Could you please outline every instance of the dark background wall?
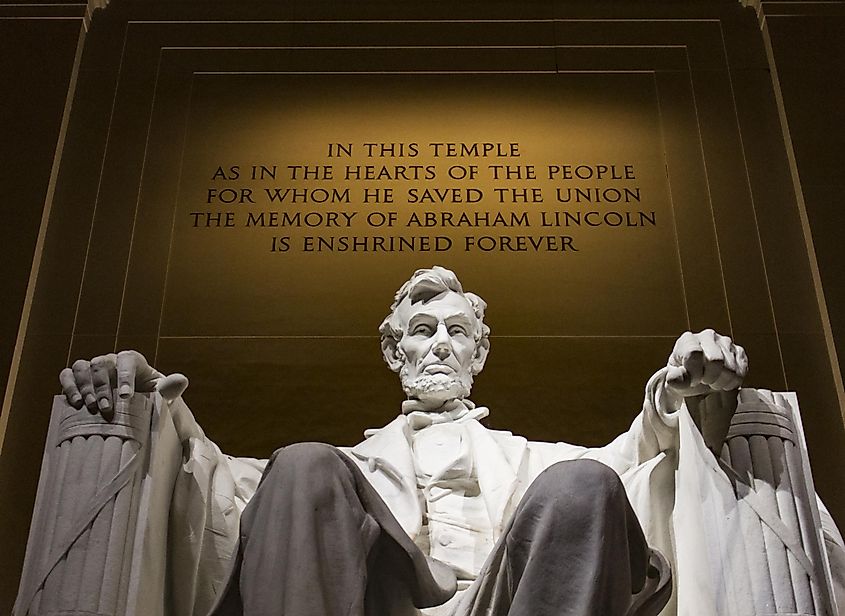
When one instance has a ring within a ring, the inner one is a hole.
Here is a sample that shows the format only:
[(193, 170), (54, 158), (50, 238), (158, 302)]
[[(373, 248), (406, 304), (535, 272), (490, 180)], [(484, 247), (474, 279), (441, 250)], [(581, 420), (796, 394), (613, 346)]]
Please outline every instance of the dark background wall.
[[(0, 474), (4, 574), (0, 587), (0, 610), (9, 610), (14, 599), (43, 443), (49, 397), (55, 390), (55, 373), (70, 358), (128, 346), (158, 350), (160, 341), (140, 329), (120, 331), (109, 308), (114, 288), (98, 284), (111, 273), (84, 272), (87, 253), (126, 254), (119, 235), (104, 232), (122, 223), (103, 198), (99, 214), (92, 209), (104, 190), (118, 196), (142, 158), (113, 157), (105, 186), (98, 180), (112, 150), (144, 138), (146, 125), (139, 121), (151, 91), (143, 76), (164, 48), (179, 43), (198, 46), (226, 39), (227, 34), (166, 26), (149, 30), (156, 38), (127, 38), (127, 19), (199, 20), (374, 19), (645, 19), (640, 26), (627, 26), (624, 36), (604, 35), (609, 48), (618, 43), (669, 40), (706, 51), (710, 35), (686, 35), (682, 20), (718, 23), (723, 47), (715, 57), (702, 52), (703, 69), (694, 75), (700, 84), (717, 83), (728, 72), (742, 144), (736, 146), (748, 160), (748, 190), (753, 197), (774, 330), (739, 325), (738, 340), (765, 351), (776, 338), (775, 350), (751, 376), (751, 385), (798, 390), (819, 490), (842, 525), (845, 515), (845, 500), (841, 494), (843, 433), (841, 367), (831, 367), (838, 349), (845, 354), (845, 293), (839, 272), (845, 258), (839, 234), (844, 220), (838, 205), (843, 183), (840, 171), (845, 134), (841, 105), (845, 50), (845, 2), (762, 3), (757, 17), (731, 0), (694, 3), (486, 3), (387, 5), (219, 3), (213, 7), (187, 2), (136, 3), (119, 1), (95, 18), (78, 74), (73, 71), (86, 8), (79, 4), (0, 5), (3, 89), (2, 161), (4, 278), (8, 281), (3, 304), (0, 367), (4, 381), (13, 367), (0, 422), (4, 429)], [(230, 385), (256, 373), (272, 375), (278, 364), (261, 362), (264, 352), (278, 358), (280, 349), (197, 341), (184, 345), (174, 340), (161, 345), (161, 369), (185, 371), (194, 378), (191, 403), (199, 407), (221, 398), (236, 409), (240, 396)], [(472, 36), (477, 44), (531, 42), (530, 27), (454, 27), (432, 36), (418, 30), (361, 30), (359, 23), (336, 26), (337, 43), (358, 37), (400, 44)], [(45, 203), (58, 209), (41, 238), (45, 253), (31, 307), (25, 299)], [(647, 371), (663, 360), (665, 340), (646, 346), (630, 339), (624, 352)], [(306, 346), (282, 349), (283, 353), (313, 359), (293, 366), (298, 378), (314, 379), (313, 372), (332, 369)], [(533, 422), (505, 415), (500, 424), (542, 439), (548, 428), (540, 411)], [(498, 356), (514, 358), (532, 354), (530, 342), (505, 336), (495, 343)], [(296, 429), (322, 431), (325, 440), (349, 439), (359, 428), (304, 424)], [(587, 369), (564, 383), (589, 390), (602, 387), (602, 373)], [(376, 357), (361, 369), (364, 376), (377, 369), (373, 389), (396, 387)], [(54, 154), (64, 138), (72, 149), (56, 178), (56, 200), (51, 199)], [(631, 373), (606, 399), (629, 399), (644, 375)], [(552, 351), (552, 363), (578, 364), (579, 354), (573, 344)], [(230, 358), (219, 362), (231, 381), (221, 383), (205, 366), (223, 348)], [(504, 359), (488, 378), (493, 382), (519, 374), (513, 359)], [(68, 92), (76, 84), (78, 95), (65, 136), (60, 132)], [(597, 367), (618, 352), (592, 344), (586, 354)], [(18, 324), (23, 313), (33, 321), (14, 356)], [(349, 360), (374, 355), (372, 340), (365, 339)], [(220, 430), (219, 439), (233, 438), (232, 447), (255, 436), (249, 430), (232, 436)], [(728, 140), (713, 135), (713, 161)], [(294, 42), (310, 44), (307, 30), (292, 31)], [(567, 431), (600, 437), (576, 421)], [(149, 44), (125, 56), (126, 40)], [(608, 419), (601, 429), (611, 432), (626, 418)], [(111, 117), (113, 105), (121, 105), (126, 123)], [(516, 408), (520, 400), (501, 398), (500, 407)], [(78, 327), (78, 298), (88, 322)], [(367, 425), (380, 423), (381, 411), (372, 411)], [(125, 80), (122, 92), (117, 88), (121, 70)], [(290, 429), (291, 425), (269, 425), (274, 430)], [(736, 279), (738, 296), (745, 281)], [(123, 57), (136, 66), (121, 67)], [(364, 391), (358, 404), (370, 400)]]
[(0, 71), (3, 81), (3, 94), (0, 102), (3, 121), (0, 127), (0, 184), (3, 223), (0, 227), (5, 293), (0, 309), (0, 391), (5, 392), (40, 226), (49, 187), (64, 112), (82, 28), (85, 4), (73, 3), (29, 6), (0, 4)]
[(845, 270), (845, 248), (842, 243), (842, 233), (845, 228), (845, 211), (842, 200), (845, 178), (842, 171), (845, 160), (845, 108), (843, 104), (845, 77), (845, 3), (793, 2), (762, 2), (762, 27), (782, 109), (782, 117), (793, 153), (793, 170), (800, 189), (800, 198), (806, 210), (807, 220), (818, 265), (819, 279), (830, 320), (830, 330), (838, 356), (841, 374), (845, 359), (845, 286), (842, 281)]
[[(0, 99), (0, 195), (0, 210), (3, 222), (0, 226), (0, 248), (4, 294), (0, 307), (0, 392), (10, 395), (9, 376), (14, 383), (17, 367), (12, 367), (19, 326), (26, 307), (27, 290), (46, 201), (51, 188), (51, 178), (79, 40), (83, 30), (84, 4), (9, 6), (4, 2), (0, 7), (0, 73), (2, 80)], [(15, 596), (25, 539), (24, 529), (19, 521), (21, 511), (30, 510), (33, 492), (28, 480), (3, 483), (0, 499), (3, 503), (0, 524), (13, 529), (13, 540), (5, 557), (15, 573), (0, 581), (0, 612), (9, 613)], [(27, 459), (29, 454), (18, 455), (14, 447), (2, 457), (4, 466), (13, 458)], [(9, 413), (5, 411), (0, 419), (0, 433), (4, 433)]]

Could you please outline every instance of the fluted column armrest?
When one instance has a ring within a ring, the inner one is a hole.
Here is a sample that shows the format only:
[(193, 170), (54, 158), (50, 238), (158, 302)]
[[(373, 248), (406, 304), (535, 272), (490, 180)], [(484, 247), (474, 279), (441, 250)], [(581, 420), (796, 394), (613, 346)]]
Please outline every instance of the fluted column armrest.
[(167, 520), (173, 483), (181, 459), (180, 446), (166, 405), (157, 394), (135, 394), (124, 411), (116, 411), (112, 420), (70, 406), (62, 395), (54, 399), (21, 582), (14, 616), (56, 613), (113, 616), (134, 615), (155, 616), (163, 613)]
[(733, 417), (722, 452), (720, 463), (733, 484), (738, 504), (738, 520), (744, 545), (737, 545), (736, 549), (744, 550), (748, 565), (755, 612), (762, 614), (794, 614), (824, 616), (835, 614), (830, 568), (824, 546), (821, 523), (796, 395), (789, 393), (774, 393), (766, 389), (740, 389), (738, 408)]

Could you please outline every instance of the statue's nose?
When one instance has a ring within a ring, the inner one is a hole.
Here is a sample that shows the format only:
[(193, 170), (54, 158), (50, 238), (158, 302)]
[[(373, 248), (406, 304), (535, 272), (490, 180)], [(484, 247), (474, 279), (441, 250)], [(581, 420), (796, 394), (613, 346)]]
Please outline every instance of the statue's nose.
[(432, 351), (439, 360), (444, 360), (451, 354), (451, 350), (447, 343), (438, 343), (433, 347)]
[(438, 326), (432, 351), (438, 359), (443, 360), (447, 358), (452, 352), (448, 331), (443, 323)]

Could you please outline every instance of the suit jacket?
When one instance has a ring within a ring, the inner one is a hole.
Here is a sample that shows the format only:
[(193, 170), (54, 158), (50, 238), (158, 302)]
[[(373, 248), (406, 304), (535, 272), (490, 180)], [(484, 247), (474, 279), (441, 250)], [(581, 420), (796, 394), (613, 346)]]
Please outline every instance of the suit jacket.
[[(662, 614), (692, 616), (732, 616), (750, 612), (746, 607), (758, 572), (748, 567), (742, 541), (742, 530), (738, 522), (740, 515), (770, 516), (751, 500), (737, 499), (732, 482), (708, 448), (686, 408), (668, 413), (660, 400), (666, 371), (661, 369), (648, 382), (643, 407), (627, 431), (602, 448), (587, 448), (561, 443), (532, 442), (506, 431), (488, 430), (475, 420), (466, 421), (480, 489), (495, 534), (500, 532), (533, 479), (548, 466), (562, 460), (593, 458), (613, 468), (620, 476), (650, 546), (659, 549), (673, 566), (674, 595)], [(255, 490), (265, 461), (226, 456), (208, 439), (191, 439), (175, 486), (171, 510), (171, 537), (178, 537), (168, 556), (172, 563), (170, 584), (173, 616), (204, 615), (228, 576), (228, 560), (236, 550), (239, 514)], [(400, 415), (360, 444), (342, 450), (358, 465), (408, 535), (415, 538), (423, 525), (411, 444), (411, 430), (405, 416)], [(833, 567), (834, 586), (839, 590), (845, 579), (845, 546), (829, 516), (822, 516), (826, 545)], [(438, 547), (444, 551), (464, 549), (460, 540)]]

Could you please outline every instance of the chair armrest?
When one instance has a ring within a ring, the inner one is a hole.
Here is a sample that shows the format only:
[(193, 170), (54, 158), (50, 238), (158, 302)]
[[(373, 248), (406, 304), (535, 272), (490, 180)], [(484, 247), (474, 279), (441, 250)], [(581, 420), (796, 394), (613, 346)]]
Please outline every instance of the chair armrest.
[(163, 614), (167, 519), (173, 482), (181, 459), (181, 450), (167, 407), (158, 394), (135, 394), (124, 411), (117, 411), (112, 420), (71, 407), (62, 395), (54, 398), (25, 559), (14, 616), (54, 612), (157, 616)]
[(836, 613), (828, 562), (824, 546), (820, 519), (796, 397), (792, 394), (774, 393), (768, 390), (742, 389), (723, 449), (720, 462), (731, 480), (740, 506), (738, 510), (746, 556), (751, 575), (754, 605), (759, 613), (796, 613), (823, 616)]

